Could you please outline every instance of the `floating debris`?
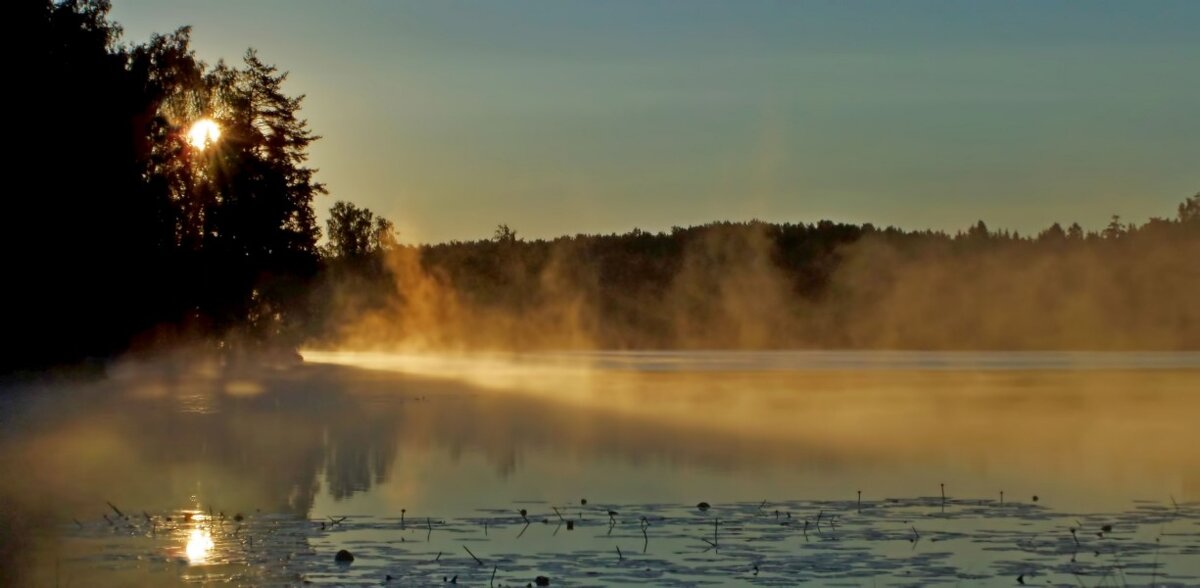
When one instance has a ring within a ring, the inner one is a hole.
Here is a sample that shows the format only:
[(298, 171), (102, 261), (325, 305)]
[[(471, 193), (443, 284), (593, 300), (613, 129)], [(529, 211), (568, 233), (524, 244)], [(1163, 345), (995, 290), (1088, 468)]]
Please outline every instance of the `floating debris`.
[[(125, 522), (108, 509), (107, 518), (68, 520), (56, 531), (87, 547), (63, 562), (80, 573), (112, 574), (136, 564), (193, 583), (248, 585), (420, 585), (523, 586), (537, 576), (586, 585), (722, 585), (750, 576), (763, 585), (978, 584), (1078, 585), (1076, 577), (1117, 579), (1118, 584), (1200, 585), (1200, 572), (1192, 562), (1200, 552), (1200, 504), (1134, 503), (1126, 511), (1102, 513), (1059, 512), (1034, 504), (948, 498), (943, 512), (939, 496), (873, 500), (859, 511), (855, 495), (839, 501), (774, 501), (767, 511), (761, 502), (721, 503), (720, 517), (698, 516), (696, 504), (606, 504), (603, 510), (614, 514), (590, 520), (569, 515), (565, 505), (544, 505), (577, 532), (559, 533), (557, 525), (531, 527), (508, 506), (481, 510), (475, 515), (439, 518), (438, 534), (427, 536), (433, 517), (426, 517), (426, 525), (404, 526), (399, 517), (359, 516), (335, 526), (324, 516), (311, 518), (261, 513), (237, 525), (219, 525), (205, 517), (183, 522), (183, 511), (149, 512)], [(1093, 531), (1121, 528), (1120, 538), (1094, 538)], [(619, 510), (631, 524), (613, 524)], [(780, 524), (794, 511), (795, 525)], [(491, 531), (485, 536), (479, 529), (485, 521)]]

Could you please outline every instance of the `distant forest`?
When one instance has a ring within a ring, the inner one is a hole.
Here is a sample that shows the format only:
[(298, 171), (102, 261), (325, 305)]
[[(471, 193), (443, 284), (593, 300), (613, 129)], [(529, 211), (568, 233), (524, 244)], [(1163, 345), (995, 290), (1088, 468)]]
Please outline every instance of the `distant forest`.
[[(239, 64), (204, 64), (194, 55), (186, 27), (139, 44), (123, 43), (106, 0), (18, 0), (6, 6), (12, 28), (28, 39), (14, 66), (11, 164), (18, 177), (0, 235), (6, 258), (6, 327), (12, 346), (0, 362), (0, 371), (27, 370), (139, 350), (189, 345), (223, 352), (313, 345), (509, 349), (554, 348), (1003, 348), (1200, 349), (1200, 194), (1185, 199), (1172, 217), (1127, 224), (1116, 217), (1099, 233), (1055, 225), (1034, 236), (991, 230), (982, 222), (958, 234), (835, 223), (721, 222), (669, 231), (524, 240), (504, 224), (487, 240), (414, 246), (399, 244), (390, 221), (346, 202), (334, 203), (322, 242), (313, 201), (326, 192), (307, 163), (308, 148), (317, 138), (300, 114), (303, 97), (285, 93), (286, 75), (249, 50)], [(187, 130), (199, 118), (213, 118), (221, 128), (221, 140), (203, 149), (188, 143)]]
[(433, 349), (732, 349), (817, 348), (926, 349), (1200, 349), (1200, 197), (1199, 193), (1180, 204), (1173, 218), (1154, 218), (1142, 224), (1122, 222), (1117, 216), (1100, 232), (1054, 224), (1034, 236), (990, 229), (982, 221), (954, 234), (819, 221), (815, 223), (719, 222), (655, 233), (636, 230), (620, 235), (581, 235), (526, 241), (507, 225), (500, 225), (491, 239), (415, 246), (400, 245), (367, 227), (385, 226), (370, 212), (345, 203), (329, 223), (334, 243), (347, 218), (359, 218), (360, 236), (324, 260), (322, 275), (313, 288), (311, 340), (331, 346)]

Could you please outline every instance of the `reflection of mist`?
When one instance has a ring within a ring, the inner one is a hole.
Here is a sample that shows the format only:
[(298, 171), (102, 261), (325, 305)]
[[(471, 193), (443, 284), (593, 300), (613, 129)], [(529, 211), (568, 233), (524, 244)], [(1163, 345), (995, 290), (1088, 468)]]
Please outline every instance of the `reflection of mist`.
[[(2, 458), (9, 463), (19, 463), (29, 475), (14, 482), (23, 499), (49, 511), (78, 516), (95, 516), (91, 511), (108, 499), (141, 510), (168, 510), (197, 503), (225, 511), (308, 513), (319, 488), (319, 475), (323, 470), (335, 495), (366, 489), (383, 477), (395, 454), (395, 411), (371, 410), (328, 381), (307, 382), (280, 372), (255, 378), (256, 394), (246, 395), (228, 386), (229, 378), (198, 373), (165, 376), (157, 370), (152, 374), (139, 374), (64, 390), (43, 390), (27, 404), (14, 407), (28, 416), (21, 431), (7, 430)], [(63, 411), (48, 412), (45, 406), (65, 406)], [(205, 410), (194, 410), (202, 402)]]
[[(491, 367), (472, 380), (461, 361), (430, 365), (459, 367), (437, 379), (330, 366), (309, 366), (253, 378), (260, 391), (251, 396), (228, 393), (227, 376), (163, 379), (153, 375), (122, 378), (80, 389), (48, 390), (13, 408), (23, 426), (7, 430), (2, 454), (7, 470), (28, 472), (2, 486), (37, 510), (87, 516), (106, 499), (146, 511), (178, 508), (195, 496), (202, 506), (228, 511), (309, 513), (322, 480), (333, 499), (343, 499), (389, 480), (406, 447), (438, 447), (449, 455), (483, 455), (499, 475), (512, 476), (530, 452), (548, 452), (589, 463), (604, 459), (631, 465), (676, 464), (719, 470), (786, 466), (815, 470), (901, 466), (906, 463), (965, 460), (1020, 463), (1023, 469), (1055, 470), (1058, 460), (1112, 464), (1112, 468), (1197, 471), (1196, 455), (1176, 450), (1198, 441), (1186, 416), (1195, 414), (1197, 399), (1185, 392), (1196, 385), (1197, 372), (1168, 370), (1017, 371), (1013, 370), (931, 372), (885, 368), (863, 371), (729, 372), (586, 370)], [(211, 409), (199, 414), (180, 407), (178, 396), (206, 396)], [(70, 397), (61, 415), (43, 410)], [(143, 394), (150, 382), (161, 391), (154, 397)]]

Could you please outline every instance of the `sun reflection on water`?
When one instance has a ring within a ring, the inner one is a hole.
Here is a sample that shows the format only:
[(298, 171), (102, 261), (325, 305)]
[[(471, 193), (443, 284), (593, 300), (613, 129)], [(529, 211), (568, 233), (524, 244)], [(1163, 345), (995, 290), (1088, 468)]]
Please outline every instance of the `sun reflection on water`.
[(214, 547), (214, 543), (210, 532), (199, 529), (193, 529), (189, 535), (185, 550), (190, 564), (205, 564), (209, 556)]

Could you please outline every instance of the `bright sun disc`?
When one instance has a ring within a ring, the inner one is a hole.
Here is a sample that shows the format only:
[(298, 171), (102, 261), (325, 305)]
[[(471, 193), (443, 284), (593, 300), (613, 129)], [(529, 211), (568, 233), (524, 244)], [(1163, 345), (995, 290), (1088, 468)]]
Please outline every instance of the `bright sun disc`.
[(191, 126), (187, 134), (188, 142), (195, 148), (202, 150), (219, 139), (221, 132), (219, 125), (213, 120), (205, 118), (197, 121)]

